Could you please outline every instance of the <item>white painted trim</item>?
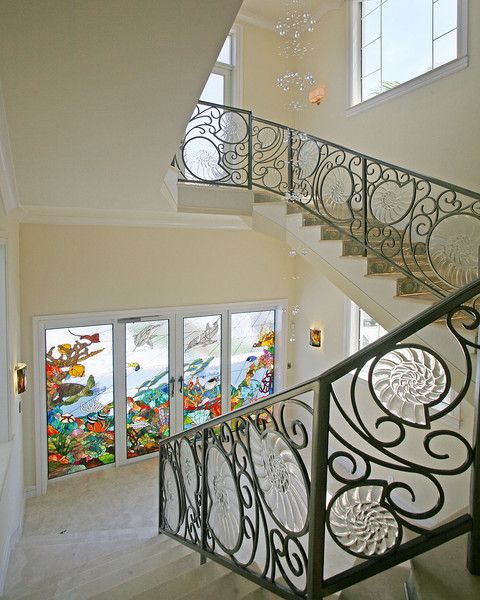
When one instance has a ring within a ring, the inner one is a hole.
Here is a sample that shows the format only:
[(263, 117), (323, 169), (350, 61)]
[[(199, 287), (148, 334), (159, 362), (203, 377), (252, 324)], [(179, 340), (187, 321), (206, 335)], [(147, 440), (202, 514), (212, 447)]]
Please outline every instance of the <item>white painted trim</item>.
[(9, 136), (7, 119), (2, 90), (0, 85), (0, 194), (3, 200), (5, 213), (8, 214), (19, 206), (17, 195), (17, 189)]
[(458, 41), (457, 58), (436, 68), (426, 72), (395, 87), (385, 91), (365, 101), (361, 101), (361, 0), (348, 2), (347, 9), (347, 38), (348, 42), (347, 55), (347, 106), (346, 113), (347, 117), (354, 116), (364, 111), (380, 105), (385, 102), (403, 95), (464, 69), (469, 66), (468, 51), (468, 0), (458, 0)]
[(231, 29), (233, 46), (232, 50), (233, 62), (233, 75), (231, 83), (232, 87), (232, 105), (238, 107), (243, 106), (244, 91), (244, 87), (243, 83), (244, 79), (243, 53), (244, 47), (244, 29), (241, 23), (234, 23)]
[(20, 222), (34, 224), (87, 225), (168, 228), (191, 229), (215, 229), (244, 230), (251, 229), (250, 217), (229, 215), (197, 214), (154, 211), (95, 209), (75, 207), (74, 208), (39, 206), (23, 206)]
[(25, 497), (27, 499), (38, 496), (37, 495), (37, 490), (36, 486), (27, 486), (24, 491)]
[(8, 243), (6, 239), (0, 238), (0, 288), (3, 288), (3, 294), (0, 298), (0, 422), (0, 442), (6, 442), (12, 439), (13, 429), (13, 408), (12, 404), (13, 400), (12, 377), (13, 370), (11, 364), (11, 351), (9, 335), (9, 314)]
[[(287, 309), (288, 303), (286, 299), (191, 306), (174, 306), (158, 308), (56, 315), (32, 316), (34, 357), (32, 366), (34, 382), (36, 484), (32, 495), (39, 496), (46, 493), (48, 485), (64, 478), (48, 480), (47, 443), (47, 425), (45, 405), (45, 397), (46, 381), (44, 363), (45, 349), (45, 330), (50, 328), (71, 327), (86, 325), (113, 325), (113, 346), (114, 396), (115, 402), (125, 396), (124, 373), (119, 380), (114, 380), (122, 369), (121, 337), (122, 327), (118, 320), (131, 318), (154, 319), (170, 319), (171, 335), (179, 335), (180, 327), (176, 327), (176, 319), (185, 316), (198, 316), (212, 314), (222, 314), (222, 325), (228, 327), (230, 313), (235, 312), (275, 309), (279, 325), (283, 324), (282, 317), (283, 310)], [(124, 436), (119, 436), (118, 445), (116, 439), (116, 463), (97, 467), (96, 470), (119, 467), (129, 464), (138, 459), (127, 459)], [(275, 385), (280, 384), (283, 390), (286, 377), (287, 350), (285, 345), (276, 355), (276, 373)], [(173, 356), (171, 344), (170, 352), (171, 374), (177, 376), (183, 362), (183, 356), (179, 355), (181, 344), (177, 344), (177, 357)], [(183, 423), (183, 415), (172, 415), (171, 419), (178, 423)], [(90, 471), (85, 470), (68, 476), (81, 477)], [(281, 336), (283, 346), (285, 343), (286, 329), (285, 326)], [(176, 381), (175, 391), (178, 400), (178, 386)], [(145, 459), (156, 455), (152, 454), (140, 458)], [(120, 411), (119, 419), (125, 414)], [(122, 405), (121, 401), (115, 407)], [(181, 431), (179, 424), (176, 428)], [(119, 446), (123, 444), (124, 450)]]
[(6, 543), (4, 547), (4, 551), (0, 561), (0, 597), (2, 597), (5, 591), (6, 578), (11, 555), (15, 546), (20, 539), (22, 534), (23, 526), (22, 522), (9, 536)]
[(346, 112), (347, 117), (353, 116), (360, 113), (382, 104), (392, 99), (411, 92), (468, 67), (469, 63), (468, 56), (463, 56), (432, 70), (369, 99), (348, 108)]

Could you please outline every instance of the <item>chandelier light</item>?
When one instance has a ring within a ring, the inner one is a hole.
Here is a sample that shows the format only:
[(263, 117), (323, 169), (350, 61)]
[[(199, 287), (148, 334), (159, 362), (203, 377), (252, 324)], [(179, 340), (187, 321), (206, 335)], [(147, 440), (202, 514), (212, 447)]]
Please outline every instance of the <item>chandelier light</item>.
[(314, 77), (309, 73), (304, 74), (294, 71), (290, 71), (277, 77), (277, 87), (283, 90), (284, 93), (289, 95), (289, 98), (287, 102), (287, 109), (297, 111), (302, 110), (306, 104), (307, 91), (313, 87), (316, 83)]
[(316, 20), (305, 8), (305, 0), (290, 0), (286, 14), (283, 19), (277, 22), (276, 26), (276, 30), (280, 37), (287, 38), (292, 38), (298, 41), (304, 33), (309, 33), (313, 32), (316, 25)]

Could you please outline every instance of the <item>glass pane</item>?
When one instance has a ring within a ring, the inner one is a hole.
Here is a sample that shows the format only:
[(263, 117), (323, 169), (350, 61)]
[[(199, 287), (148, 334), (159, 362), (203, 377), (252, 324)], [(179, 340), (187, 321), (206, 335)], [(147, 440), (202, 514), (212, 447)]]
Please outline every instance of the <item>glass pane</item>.
[(208, 79), (204, 89), (200, 97), (200, 100), (220, 104), (224, 104), (224, 76), (216, 73), (211, 73)]
[(457, 29), (451, 32), (434, 41), (434, 67), (437, 67), (457, 58)]
[(226, 39), (221, 51), (216, 62), (220, 62), (231, 65), (232, 63), (232, 38), (230, 34)]
[(212, 316), (192, 317), (184, 318), (184, 361), (183, 384), (184, 410), (184, 429), (204, 423), (210, 419), (221, 415), (221, 314)]
[(381, 19), (381, 13), (380, 8), (378, 8), (363, 18), (362, 23), (362, 46), (365, 46), (380, 37), (381, 31), (380, 27)]
[(457, 0), (437, 0), (434, 4), (434, 39), (448, 32), (457, 27)]
[(381, 0), (364, 0), (362, 3), (362, 15), (366, 15), (370, 13), (372, 11), (380, 6)]
[(362, 51), (363, 58), (362, 63), (362, 75), (366, 76), (375, 71), (379, 70), (381, 66), (381, 55), (380, 57), (381, 40), (379, 39), (366, 46)]
[(95, 326), (77, 327), (45, 330), (46, 350), (46, 387), (47, 409), (48, 465), (49, 479), (115, 462), (114, 431), (113, 383), (113, 358), (112, 325)]
[(382, 59), (383, 81), (389, 86), (407, 81), (430, 70), (432, 66), (432, 0), (389, 0), (382, 5)]
[(275, 323), (275, 310), (253, 312), (232, 314), (231, 320), (231, 410), (235, 409), (272, 394), (274, 390)]
[(362, 79), (362, 99), (366, 100), (384, 91), (381, 84), (381, 72), (380, 70)]
[(127, 458), (148, 454), (157, 451), (159, 446), (159, 439), (169, 435), (169, 325), (168, 320), (135, 323), (127, 323), (126, 328), (126, 378), (127, 400), (126, 428), (127, 432)]
[(360, 336), (359, 343), (359, 350), (374, 342), (387, 333), (381, 326), (364, 311), (360, 308), (360, 325), (359, 332)]

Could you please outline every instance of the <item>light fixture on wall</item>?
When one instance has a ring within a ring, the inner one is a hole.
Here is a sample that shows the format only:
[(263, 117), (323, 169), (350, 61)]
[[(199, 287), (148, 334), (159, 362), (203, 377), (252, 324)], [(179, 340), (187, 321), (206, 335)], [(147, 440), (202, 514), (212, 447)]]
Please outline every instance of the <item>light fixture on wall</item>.
[(313, 347), (317, 347), (317, 348), (321, 347), (322, 341), (322, 337), (321, 330), (317, 328), (311, 328), (310, 331), (310, 345)]
[(326, 90), (325, 86), (321, 85), (315, 88), (309, 92), (309, 100), (310, 104), (317, 105), (319, 105), (324, 99), (326, 94)]
[(15, 367), (15, 392), (20, 395), (26, 391), (26, 367), (27, 367), (25, 363), (18, 363)]

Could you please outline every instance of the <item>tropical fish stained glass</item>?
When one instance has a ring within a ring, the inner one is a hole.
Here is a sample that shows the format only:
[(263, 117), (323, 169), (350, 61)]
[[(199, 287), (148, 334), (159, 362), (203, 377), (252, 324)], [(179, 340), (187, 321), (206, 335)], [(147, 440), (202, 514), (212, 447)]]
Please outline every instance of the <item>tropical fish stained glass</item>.
[(185, 429), (201, 424), (221, 414), (221, 314), (212, 316), (190, 317), (184, 319), (184, 329), (183, 333), (184, 347), (183, 396), (184, 400), (184, 425)]
[(231, 315), (231, 409), (233, 410), (272, 394), (274, 390), (275, 321), (275, 310), (266, 311), (237, 313)]
[(76, 327), (45, 330), (46, 352), (46, 378), (48, 465), (49, 479), (115, 462), (113, 390), (113, 350), (111, 325), (97, 325), (89, 327)]
[(126, 424), (127, 438), (127, 459), (158, 451), (160, 438), (168, 436), (170, 424), (169, 419), (170, 412), (169, 397), (169, 324), (168, 319), (148, 322), (126, 323), (126, 372), (127, 406)]

